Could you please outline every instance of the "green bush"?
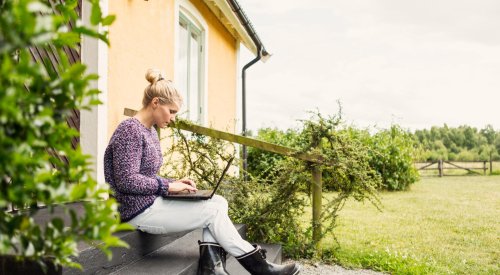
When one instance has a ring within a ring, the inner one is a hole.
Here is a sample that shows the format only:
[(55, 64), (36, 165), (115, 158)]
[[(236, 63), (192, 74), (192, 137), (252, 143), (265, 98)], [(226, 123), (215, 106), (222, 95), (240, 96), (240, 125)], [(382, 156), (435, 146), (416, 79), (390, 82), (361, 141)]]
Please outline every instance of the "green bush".
[[(77, 48), (81, 34), (105, 39), (105, 33), (99, 33), (90, 28), (79, 26), (69, 30), (66, 26), (69, 20), (74, 24), (78, 18), (75, 8), (79, 2), (75, 0), (67, 0), (57, 5), (57, 13), (52, 12), (48, 1), (22, 0), (8, 0), (0, 2), (0, 145), (0, 218), (0, 254), (12, 254), (39, 261), (49, 258), (56, 264), (79, 266), (68, 257), (78, 255), (77, 243), (81, 241), (92, 242), (99, 241), (99, 247), (110, 256), (109, 246), (123, 246), (127, 245), (111, 234), (123, 228), (115, 217), (117, 213), (117, 205), (113, 200), (103, 201), (102, 197), (108, 190), (99, 188), (89, 173), (89, 157), (83, 154), (79, 148), (73, 148), (70, 140), (78, 136), (78, 132), (68, 126), (66, 121), (73, 109), (84, 109), (96, 104), (98, 91), (90, 87), (90, 82), (95, 80), (98, 76), (86, 74), (84, 64), (69, 64), (64, 48)], [(66, 225), (60, 217), (52, 218), (44, 224), (36, 224), (32, 217), (38, 205), (44, 205), (51, 209), (58, 204), (72, 220)], [(32, 60), (30, 52), (35, 47), (48, 50), (57, 55), (60, 65), (52, 69), (50, 60), (44, 60), (45, 66)], [(94, 25), (112, 23), (113, 17), (102, 18), (98, 1), (92, 0), (92, 21)], [(84, 214), (78, 217), (75, 212), (65, 207), (64, 202), (86, 201)], [(22, 209), (30, 206), (33, 211), (5, 211), (9, 205)]]
[(474, 150), (469, 150), (465, 149), (461, 151), (460, 151), (458, 155), (457, 154), (457, 159), (463, 161), (474, 161), (479, 159), (477, 152)]
[[(318, 113), (314, 113), (309, 120), (302, 120), (302, 126), (297, 132), (294, 143), (298, 151), (319, 155), (323, 161), (320, 168), (323, 173), (323, 186), (336, 186), (337, 192), (335, 197), (328, 201), (323, 202), (321, 217), (322, 236), (333, 233), (336, 225), (337, 214), (342, 208), (346, 200), (351, 197), (359, 201), (368, 200), (378, 206), (378, 198), (376, 194), (376, 188), (380, 183), (380, 177), (369, 165), (370, 158), (367, 147), (358, 140), (354, 139), (348, 132), (342, 130), (342, 122), (340, 114), (330, 117), (324, 117)], [(253, 227), (249, 234), (254, 240), (282, 243), (288, 256), (309, 258), (318, 254), (313, 237), (313, 224), (306, 228), (301, 227), (299, 218), (304, 210), (304, 206), (310, 204), (310, 191), (313, 184), (311, 170), (315, 164), (291, 158), (286, 158), (276, 163), (272, 170), (272, 176), (273, 182), (267, 186), (265, 196), (253, 194), (260, 199), (254, 200), (250, 211), (243, 213), (237, 217), (241, 222), (252, 223)], [(240, 208), (246, 206), (241, 203)], [(304, 192), (307, 196), (301, 196)]]
[(415, 146), (414, 141), (410, 133), (405, 131), (396, 125), (392, 125), (390, 129), (382, 130), (375, 134), (372, 138), (368, 140), (371, 145), (371, 155), (370, 166), (382, 176), (382, 188), (392, 191), (399, 190), (406, 190), (412, 184), (418, 180), (418, 173), (413, 164), (415, 156)]
[[(273, 176), (276, 175), (272, 171), (277, 164), (285, 159), (285, 156), (275, 153), (251, 147), (247, 147), (248, 154), (247, 159), (248, 172), (255, 177), (257, 177), (271, 184), (274, 180)], [(300, 148), (298, 134), (298, 130), (294, 129), (290, 129), (283, 131), (276, 128), (263, 128), (258, 130), (257, 136), (254, 138), (271, 143), (276, 144), (295, 149)]]
[[(410, 185), (418, 180), (418, 173), (413, 165), (413, 161), (416, 157), (417, 152), (415, 143), (411, 134), (403, 130), (398, 125), (393, 125), (390, 129), (382, 130), (375, 134), (371, 135), (368, 130), (361, 130), (354, 127), (344, 127), (340, 124), (335, 130), (334, 134), (337, 139), (339, 152), (346, 150), (348, 144), (353, 143), (360, 144), (359, 151), (364, 150), (370, 157), (370, 167), (381, 176), (382, 182), (378, 188), (392, 191), (395, 190), (406, 190)], [(272, 182), (270, 170), (285, 158), (283, 156), (273, 153), (263, 151), (259, 149), (251, 148), (248, 152), (249, 173)], [(259, 130), (257, 138), (272, 143), (290, 147), (296, 149), (304, 146), (304, 140), (299, 129), (289, 129), (285, 131), (277, 129), (266, 128)], [(324, 189), (331, 191), (338, 191), (342, 189), (343, 182), (342, 177), (325, 169), (322, 176), (325, 178)], [(442, 157), (435, 156), (436, 160)], [(445, 150), (447, 149), (441, 146)]]

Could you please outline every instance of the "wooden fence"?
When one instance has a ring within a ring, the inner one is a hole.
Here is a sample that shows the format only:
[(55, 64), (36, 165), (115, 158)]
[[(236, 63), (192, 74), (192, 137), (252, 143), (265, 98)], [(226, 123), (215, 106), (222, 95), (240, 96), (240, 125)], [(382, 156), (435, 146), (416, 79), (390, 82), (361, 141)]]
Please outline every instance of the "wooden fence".
[(486, 175), (489, 169), (491, 175), (492, 169), (492, 161), (452, 161), (436, 160), (438, 161), (424, 162), (418, 162), (414, 163), (415, 167), (420, 171), (428, 171), (437, 170), (439, 176), (441, 177), (445, 175), (445, 170), (464, 170), (471, 173), (476, 174), (481, 174)]

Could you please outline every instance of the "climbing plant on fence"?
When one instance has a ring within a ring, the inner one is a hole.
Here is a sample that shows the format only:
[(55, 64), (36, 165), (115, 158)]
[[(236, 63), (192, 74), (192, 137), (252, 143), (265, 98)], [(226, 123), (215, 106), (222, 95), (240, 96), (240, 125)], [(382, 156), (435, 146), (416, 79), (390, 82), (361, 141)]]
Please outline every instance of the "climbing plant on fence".
[[(68, 257), (77, 255), (77, 241), (98, 242), (100, 248), (110, 256), (109, 246), (127, 246), (111, 233), (124, 228), (117, 219), (117, 206), (114, 200), (103, 201), (102, 197), (108, 191), (99, 187), (89, 173), (89, 157), (83, 154), (79, 148), (73, 148), (71, 139), (79, 135), (77, 131), (69, 127), (66, 120), (73, 109), (87, 109), (98, 103), (97, 97), (98, 91), (91, 88), (90, 82), (98, 79), (96, 75), (87, 74), (85, 65), (78, 63), (70, 65), (64, 50), (70, 48), (76, 49), (82, 35), (96, 38), (106, 41), (106, 33), (96, 32), (96, 26), (112, 24), (113, 16), (103, 17), (97, 0), (89, 1), (92, 8), (91, 21), (92, 27), (81, 26), (76, 12), (77, 0), (53, 1), (18, 0), (0, 0), (0, 192), (0, 254), (14, 255), (41, 262), (48, 259), (57, 265), (79, 266)], [(69, 224), (65, 224), (60, 217), (53, 217), (44, 224), (36, 224), (32, 217), (40, 204), (51, 209), (56, 205), (65, 209), (67, 217), (71, 217)], [(33, 62), (30, 50), (36, 47), (51, 52), (58, 58), (57, 68), (47, 59), (42, 63)], [(79, 216), (72, 210), (66, 208), (64, 204), (73, 201), (85, 201), (85, 212)], [(10, 207), (29, 210), (8, 211)], [(56, 5), (57, 13), (53, 12), (51, 5)], [(68, 28), (68, 22), (72, 22), (73, 28)]]
[[(381, 183), (377, 188), (391, 191), (404, 190), (408, 189), (410, 185), (418, 180), (418, 174), (413, 165), (416, 152), (416, 144), (411, 134), (397, 125), (393, 125), (388, 129), (381, 129), (372, 135), (367, 129), (360, 129), (350, 126), (348, 127), (339, 125), (335, 131), (335, 135), (341, 137), (363, 144), (363, 148), (367, 150), (371, 169), (377, 172), (381, 178)], [(304, 144), (303, 129), (294, 129), (282, 130), (270, 128), (263, 128), (258, 131), (256, 138), (269, 142), (296, 148), (301, 148)], [(268, 169), (284, 158), (284, 156), (278, 155), (255, 148), (249, 148), (248, 153), (249, 165), (248, 165), (250, 173), (260, 175), (265, 179), (269, 178), (273, 174), (266, 173)], [(333, 191), (340, 190), (339, 181), (334, 179), (328, 179), (336, 174), (329, 173), (328, 169), (322, 174), (325, 179), (324, 186), (326, 190)]]
[[(381, 182), (380, 175), (369, 166), (370, 155), (367, 146), (355, 139), (344, 131), (338, 131), (341, 124), (340, 115), (326, 118), (317, 113), (308, 120), (304, 120), (302, 128), (297, 137), (296, 144), (299, 151), (320, 155), (324, 164), (313, 164), (290, 157), (278, 158), (268, 169), (264, 170), (265, 175), (249, 175), (249, 181), (244, 181), (239, 177), (228, 178), (229, 184), (223, 186), (221, 192), (229, 201), (230, 213), (234, 221), (247, 224), (249, 238), (256, 241), (283, 243), (286, 254), (293, 257), (311, 257), (318, 252), (312, 238), (313, 224), (304, 227), (300, 219), (306, 208), (310, 203), (311, 173), (310, 165), (321, 165), (323, 173), (331, 175), (324, 178), (325, 185), (338, 185), (338, 191), (332, 200), (324, 202), (321, 215), (322, 235), (334, 233), (338, 211), (340, 211), (349, 197), (358, 200), (368, 200), (379, 206), (376, 188)], [(169, 138), (173, 145), (166, 155), (165, 171), (167, 177), (184, 177), (189, 176), (200, 181), (210, 178), (214, 178), (213, 173), (220, 167), (219, 163), (229, 158), (234, 152), (232, 145), (209, 137), (189, 134), (179, 130), (174, 130)]]

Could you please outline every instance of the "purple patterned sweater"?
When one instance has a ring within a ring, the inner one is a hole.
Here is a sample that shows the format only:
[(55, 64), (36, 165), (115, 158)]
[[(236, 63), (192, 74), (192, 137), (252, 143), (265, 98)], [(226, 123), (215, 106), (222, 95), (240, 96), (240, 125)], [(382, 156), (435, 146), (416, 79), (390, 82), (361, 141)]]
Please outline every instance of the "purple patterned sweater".
[(122, 222), (127, 222), (139, 214), (152, 205), (155, 199), (166, 194), (168, 189), (168, 185), (171, 180), (159, 177), (157, 174), (163, 162), (161, 149), (156, 129), (153, 127), (147, 128), (135, 118), (130, 118), (120, 123), (113, 134), (104, 155), (104, 166), (105, 180), (111, 187), (114, 192), (114, 196), (119, 204), (118, 208)]

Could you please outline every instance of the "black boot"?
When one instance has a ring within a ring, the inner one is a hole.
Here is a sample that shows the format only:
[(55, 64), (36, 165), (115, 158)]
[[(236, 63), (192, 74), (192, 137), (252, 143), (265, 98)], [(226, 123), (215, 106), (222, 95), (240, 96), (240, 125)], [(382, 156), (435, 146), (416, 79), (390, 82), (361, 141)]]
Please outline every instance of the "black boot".
[(253, 275), (294, 275), (300, 273), (300, 265), (293, 263), (285, 265), (279, 265), (267, 262), (266, 259), (266, 250), (261, 249), (260, 245), (254, 245), (255, 249), (252, 251), (240, 256), (236, 257), (240, 264), (249, 272)]
[(202, 242), (198, 241), (199, 245), (200, 255), (198, 267), (197, 275), (229, 275), (225, 268), (226, 264), (226, 257), (227, 253), (220, 245), (216, 243), (206, 242)]

